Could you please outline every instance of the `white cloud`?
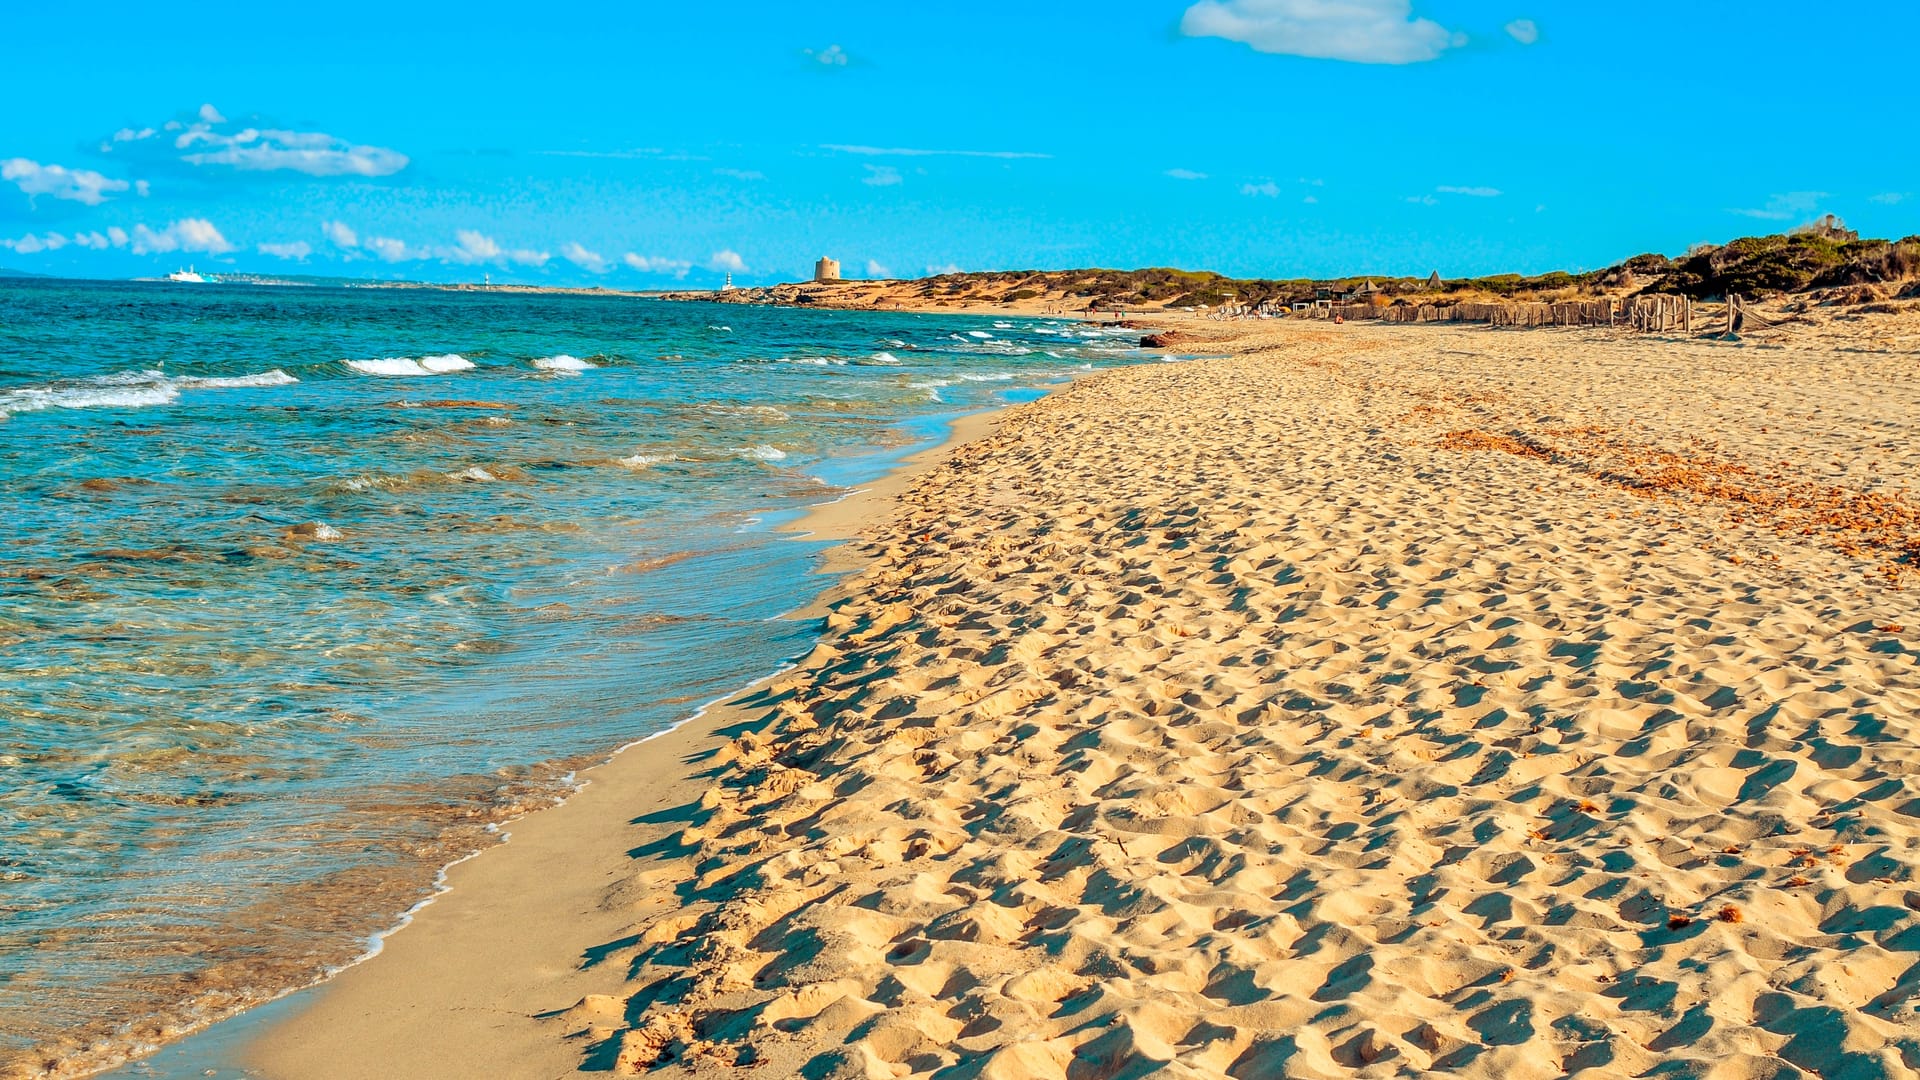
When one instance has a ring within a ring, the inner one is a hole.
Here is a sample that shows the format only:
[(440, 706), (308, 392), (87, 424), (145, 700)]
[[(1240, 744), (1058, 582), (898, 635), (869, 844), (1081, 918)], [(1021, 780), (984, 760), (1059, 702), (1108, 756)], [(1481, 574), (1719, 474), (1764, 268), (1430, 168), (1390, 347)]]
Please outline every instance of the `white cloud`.
[(130, 186), (127, 181), (109, 178), (95, 171), (80, 169), (71, 170), (56, 164), (42, 165), (26, 158), (12, 158), (0, 163), (0, 179), (12, 182), (29, 196), (50, 195), (57, 199), (76, 201), (94, 207), (106, 200), (107, 193), (126, 191)]
[(9, 248), (22, 255), (36, 254), (45, 251), (57, 250), (68, 245), (68, 238), (58, 233), (49, 232), (39, 236), (28, 233), (17, 239), (0, 238), (0, 247)]
[(939, 276), (965, 273), (958, 265), (951, 262), (943, 266), (929, 265), (925, 268), (926, 276)]
[(257, 246), (260, 253), (284, 259), (305, 259), (312, 253), (311, 245), (303, 241), (280, 243), (262, 243)]
[(837, 152), (865, 156), (904, 156), (908, 157), (945, 156), (1008, 159), (1050, 159), (1051, 154), (1017, 151), (986, 151), (907, 148), (888, 148), (862, 145), (826, 144), (821, 149)]
[(755, 170), (745, 170), (725, 167), (713, 169), (715, 174), (745, 181), (758, 181), (766, 179), (765, 173)]
[(355, 145), (327, 134), (250, 128), (228, 135), (206, 130), (205, 125), (195, 125), (175, 139), (175, 148), (185, 150), (202, 143), (211, 149), (182, 154), (181, 160), (197, 165), (229, 166), (240, 171), (290, 170), (317, 177), (349, 175), (367, 177), (387, 176), (400, 171), (410, 162), (407, 156), (391, 149), (365, 145)]
[(640, 272), (654, 274), (671, 274), (676, 277), (685, 277), (693, 265), (687, 261), (658, 256), (644, 256), (631, 252), (623, 254), (622, 261), (629, 267)]
[(1450, 186), (1444, 185), (1436, 188), (1439, 193), (1481, 198), (1499, 197), (1502, 193), (1499, 189), (1481, 186)]
[(892, 277), (891, 271), (876, 260), (868, 259), (866, 266), (866, 275), (870, 278), (883, 279)]
[(116, 226), (107, 229), (107, 235), (113, 247), (126, 247), (130, 241), (129, 235), (122, 229)]
[(1735, 209), (1728, 211), (1738, 215), (1765, 220), (1788, 220), (1808, 213), (1815, 209), (1820, 201), (1828, 197), (1828, 192), (1790, 192), (1772, 195), (1764, 207), (1757, 209)]
[(203, 218), (186, 218), (171, 223), (165, 229), (156, 231), (143, 224), (135, 226), (131, 237), (132, 249), (135, 254), (164, 253), (176, 251), (224, 254), (235, 249), (211, 222)]
[(898, 169), (888, 166), (867, 164), (863, 167), (869, 172), (862, 182), (871, 186), (895, 186), (903, 183), (903, 179)]
[(562, 256), (568, 261), (592, 273), (601, 274), (608, 272), (611, 268), (609, 261), (601, 255), (586, 248), (577, 242), (570, 242), (561, 249)]
[(1881, 205), (1897, 205), (1909, 197), (1904, 193), (1888, 192), (1870, 196), (1870, 201)]
[(1431, 195), (1422, 195), (1418, 196), (1408, 196), (1404, 200), (1409, 203), (1429, 206), (1436, 205), (1438, 200)]
[(1312, 195), (1308, 195), (1301, 200), (1306, 204), (1317, 204), (1319, 201), (1317, 197)]
[(134, 185), (137, 195), (144, 198), (150, 196), (151, 190), (149, 180), (135, 180)]
[(172, 138), (157, 140), (155, 128), (124, 128), (99, 145), (102, 152), (181, 161), (196, 166), (226, 167), (243, 172), (288, 170), (318, 177), (341, 176), (381, 177), (397, 173), (409, 164), (408, 156), (388, 148), (354, 143), (327, 133), (252, 126), (232, 130), (227, 119), (210, 104), (201, 106), (193, 122), (169, 121), (160, 129)]
[(806, 54), (821, 64), (830, 67), (846, 67), (850, 58), (840, 45), (832, 44), (825, 49), (817, 51), (810, 49), (803, 50)]
[(1253, 183), (1243, 184), (1240, 189), (1241, 194), (1248, 196), (1255, 196), (1273, 198), (1279, 195), (1279, 186), (1272, 181), (1265, 181), (1257, 184)]
[[(413, 245), (399, 239), (381, 236), (367, 236), (357, 247), (388, 263), (437, 259), (444, 262), (467, 266), (486, 264), (505, 266), (515, 265), (542, 267), (552, 258), (551, 253), (536, 250), (503, 248), (496, 240), (477, 230), (456, 230), (454, 245)], [(321, 228), (332, 243), (344, 249), (352, 247), (347, 241), (360, 239), (351, 228), (339, 222), (325, 222)], [(572, 244), (579, 255), (599, 257), (576, 244)]]
[(1520, 43), (1528, 45), (1536, 43), (1539, 38), (1539, 30), (1537, 25), (1533, 20), (1523, 18), (1507, 23), (1504, 28), (1507, 34)]
[(112, 242), (110, 237), (97, 231), (91, 231), (86, 233), (75, 233), (72, 237), (72, 241), (79, 246), (95, 250), (104, 250), (109, 247)]
[(321, 226), (322, 233), (328, 241), (337, 247), (349, 249), (359, 246), (359, 240), (355, 230), (342, 221), (324, 221)]
[(733, 273), (744, 273), (749, 269), (739, 254), (731, 250), (722, 250), (714, 253), (707, 264), (709, 269), (716, 271), (723, 271)]
[(390, 263), (429, 257), (424, 253), (412, 249), (401, 240), (385, 237), (369, 237), (365, 242), (365, 247), (382, 260)]
[(1195, 181), (1208, 179), (1207, 174), (1183, 168), (1174, 168), (1165, 171), (1164, 175), (1177, 180), (1188, 181)]
[(463, 265), (472, 265), (489, 262), (504, 265), (519, 265), (542, 266), (551, 258), (550, 253), (525, 249), (503, 249), (495, 240), (476, 230), (456, 230), (457, 246), (450, 248), (437, 248), (431, 253), (443, 260)]
[(1217, 37), (1247, 44), (1259, 52), (1366, 63), (1403, 64), (1433, 60), (1465, 39), (1431, 20), (1412, 16), (1411, 0), (1201, 0), (1187, 9), (1181, 21), (1181, 31), (1189, 37)]
[(466, 264), (503, 260), (505, 253), (493, 239), (475, 230), (457, 230), (456, 235), (457, 247), (447, 250), (443, 257), (449, 260)]

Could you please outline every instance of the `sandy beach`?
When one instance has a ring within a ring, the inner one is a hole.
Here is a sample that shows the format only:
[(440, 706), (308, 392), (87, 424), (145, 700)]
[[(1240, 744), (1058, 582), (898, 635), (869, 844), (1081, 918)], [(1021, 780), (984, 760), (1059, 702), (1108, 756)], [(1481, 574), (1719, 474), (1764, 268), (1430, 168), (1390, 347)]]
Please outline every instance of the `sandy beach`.
[(1468, 1076), (1920, 1077), (1920, 730), (1920, 438), (1920, 333), (1893, 318), (1731, 344), (1605, 331), (1183, 321), (1179, 349), (1211, 358), (1105, 372), (976, 424), (893, 485), (820, 518), (863, 568), (825, 601), (823, 640), (799, 666), (602, 768), (570, 803), (514, 823), (511, 842), (452, 870), (452, 891), (249, 1052), (268, 1080), (616, 1074), (1002, 1078)]

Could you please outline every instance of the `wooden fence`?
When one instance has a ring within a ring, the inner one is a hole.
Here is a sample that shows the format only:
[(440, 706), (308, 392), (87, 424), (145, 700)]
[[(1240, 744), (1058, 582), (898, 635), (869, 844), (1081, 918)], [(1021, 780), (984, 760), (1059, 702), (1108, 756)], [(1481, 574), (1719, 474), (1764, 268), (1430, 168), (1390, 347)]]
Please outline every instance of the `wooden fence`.
[(1297, 313), (1308, 317), (1382, 321), (1404, 323), (1465, 322), (1524, 327), (1561, 326), (1623, 326), (1650, 332), (1669, 331), (1692, 332), (1695, 308), (1689, 297), (1651, 296), (1617, 300), (1579, 301), (1555, 303), (1461, 303), (1449, 305), (1403, 304), (1382, 307), (1369, 304), (1338, 304), (1316, 307)]

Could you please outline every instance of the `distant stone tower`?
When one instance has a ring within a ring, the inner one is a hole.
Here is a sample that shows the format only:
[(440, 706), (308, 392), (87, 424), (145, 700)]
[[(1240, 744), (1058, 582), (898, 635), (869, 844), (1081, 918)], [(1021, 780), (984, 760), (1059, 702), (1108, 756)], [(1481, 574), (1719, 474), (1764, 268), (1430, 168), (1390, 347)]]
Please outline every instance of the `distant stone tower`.
[(833, 282), (841, 279), (841, 272), (840, 263), (836, 260), (823, 256), (815, 263), (814, 282)]

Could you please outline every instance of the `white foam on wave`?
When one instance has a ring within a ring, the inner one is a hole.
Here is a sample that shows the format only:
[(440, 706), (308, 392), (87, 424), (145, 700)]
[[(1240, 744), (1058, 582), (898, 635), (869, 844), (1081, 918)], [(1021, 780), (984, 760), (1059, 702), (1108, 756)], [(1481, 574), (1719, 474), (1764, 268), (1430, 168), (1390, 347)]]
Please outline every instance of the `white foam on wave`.
[(994, 382), (1011, 381), (1016, 377), (1013, 373), (961, 373), (960, 378), (965, 381), (972, 382)]
[(751, 418), (773, 420), (782, 420), (789, 419), (789, 414), (783, 410), (774, 406), (754, 404), (750, 405), (715, 403), (700, 403), (692, 407), (697, 411), (713, 415), (743, 418)]
[(994, 335), (984, 331), (976, 331), (968, 331), (968, 336), (978, 339), (991, 339)]
[(531, 364), (535, 369), (552, 372), (577, 373), (583, 371), (596, 369), (597, 365), (567, 354), (532, 359)]
[(0, 390), (0, 420), (13, 413), (38, 411), (46, 409), (139, 408), (170, 404), (179, 399), (181, 390), (268, 387), (295, 384), (298, 380), (276, 368), (264, 373), (225, 377), (169, 376), (158, 370), (115, 373), (43, 385)]
[(869, 358), (871, 363), (882, 364), (897, 364), (901, 363), (900, 359), (890, 352), (882, 351), (874, 354)]
[(631, 456), (615, 459), (614, 463), (620, 466), (635, 470), (644, 470), (656, 464), (671, 462), (677, 460), (677, 455), (669, 453), (665, 454), (656, 454), (636, 453)]
[(0, 411), (32, 411), (44, 408), (83, 409), (92, 408), (135, 408), (169, 404), (179, 399), (179, 389), (169, 384), (139, 386), (93, 386), (79, 385), (55, 388), (30, 388), (10, 394), (7, 400), (0, 402)]
[(773, 446), (764, 444), (751, 447), (734, 448), (732, 452), (747, 459), (763, 461), (774, 461), (783, 460), (788, 456), (785, 452)]
[(402, 476), (379, 474), (363, 474), (338, 482), (336, 486), (341, 490), (353, 492), (360, 492), (372, 490), (396, 490), (410, 485), (410, 480)]
[(476, 365), (457, 354), (444, 354), (419, 358), (399, 357), (343, 361), (346, 367), (364, 374), (381, 377), (420, 377), (445, 374), (473, 369)]
[(455, 472), (446, 474), (448, 479), (457, 481), (481, 483), (498, 481), (500, 478), (482, 467), (477, 465)]
[(260, 388), (298, 384), (299, 380), (279, 368), (267, 372), (231, 377), (180, 377), (173, 380), (174, 385), (188, 389)]

